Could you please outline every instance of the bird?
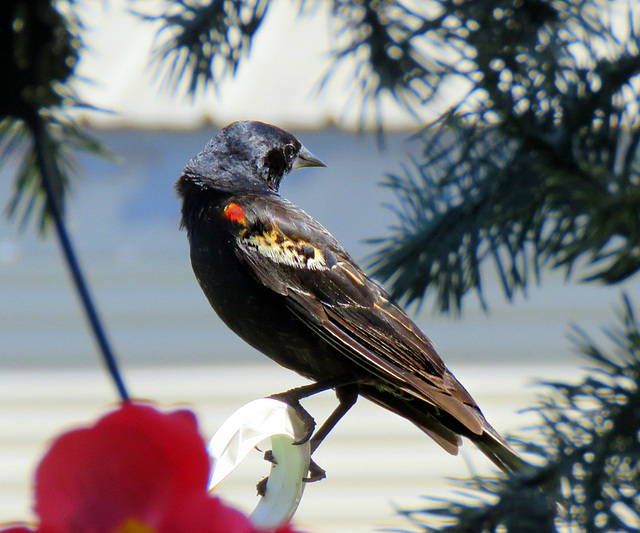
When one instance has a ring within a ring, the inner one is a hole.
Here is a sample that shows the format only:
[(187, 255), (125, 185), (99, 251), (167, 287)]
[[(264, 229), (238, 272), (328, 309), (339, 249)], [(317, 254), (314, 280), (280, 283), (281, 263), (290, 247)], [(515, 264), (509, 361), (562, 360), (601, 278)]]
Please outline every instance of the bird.
[[(451, 455), (457, 455), (464, 436), (473, 442), (492, 462), (505, 472), (517, 472), (527, 464), (488, 422), (474, 399), (443, 363), (432, 342), (375, 281), (369, 278), (341, 245), (318, 221), (279, 194), (279, 187), (286, 174), (303, 167), (326, 166), (292, 134), (276, 126), (256, 121), (236, 121), (221, 129), (198, 155), (189, 160), (175, 186), (181, 204), (181, 227), (187, 231), (193, 272), (209, 303), (225, 324), (248, 344), (281, 365), (313, 382), (276, 396), (298, 409), (307, 424), (313, 452), (360, 396), (412, 422)], [(335, 389), (339, 404), (320, 429), (314, 432), (315, 421), (300, 405), (298, 400), (327, 389)], [(324, 471), (317, 466), (316, 478), (324, 477)]]

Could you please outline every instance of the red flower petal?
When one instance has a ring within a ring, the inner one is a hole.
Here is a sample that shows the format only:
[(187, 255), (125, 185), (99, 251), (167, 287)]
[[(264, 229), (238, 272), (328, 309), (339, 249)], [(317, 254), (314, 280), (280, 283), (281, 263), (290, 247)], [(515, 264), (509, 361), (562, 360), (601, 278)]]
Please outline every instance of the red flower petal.
[[(92, 427), (68, 432), (55, 441), (36, 471), (36, 511), (41, 519), (37, 533), (257, 533), (247, 517), (206, 493), (209, 465), (205, 445), (198, 433), (194, 415), (186, 411), (164, 414), (149, 406), (125, 403), (116, 411), (105, 416)], [(0, 533), (36, 533), (27, 527), (13, 526)], [(295, 533), (288, 526), (277, 533)]]
[(53, 533), (112, 533), (129, 520), (137, 521), (159, 532), (165, 531), (165, 524), (170, 517), (178, 513), (184, 501), (196, 495), (205, 493), (209, 468), (205, 446), (197, 431), (197, 426), (194, 416), (186, 411), (164, 414), (148, 406), (129, 404), (99, 420), (93, 428), (71, 431), (57, 439), (41, 463), (36, 474), (36, 511), (41, 520), (41, 529)]
[(172, 517), (166, 533), (258, 533), (244, 514), (223, 504), (218, 498), (203, 494), (199, 497), (195, 497), (184, 503), (179, 512)]

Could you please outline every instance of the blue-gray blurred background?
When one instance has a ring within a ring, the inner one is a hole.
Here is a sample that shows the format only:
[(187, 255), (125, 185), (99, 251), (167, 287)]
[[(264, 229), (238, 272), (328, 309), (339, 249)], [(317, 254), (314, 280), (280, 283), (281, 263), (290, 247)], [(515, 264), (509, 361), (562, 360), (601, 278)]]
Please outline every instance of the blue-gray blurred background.
[[(125, 366), (166, 365), (212, 362), (240, 364), (262, 362), (262, 357), (228, 331), (210, 309), (191, 272), (186, 236), (179, 228), (179, 203), (172, 188), (186, 161), (200, 150), (217, 129), (213, 126), (191, 131), (102, 130), (93, 132), (114, 155), (111, 161), (79, 156), (78, 173), (69, 198), (67, 218), (71, 235), (114, 346)], [(482, 313), (474, 295), (469, 296), (462, 319), (436, 315), (428, 299), (415, 317), (449, 362), (482, 364), (575, 361), (570, 343), (564, 338), (573, 322), (591, 332), (613, 321), (613, 308), (619, 301), (619, 290), (565, 281), (562, 273), (544, 272), (541, 286), (529, 288), (529, 297), (510, 304), (505, 302), (495, 275), (487, 269), (486, 295), (492, 312)], [(40, 237), (32, 227), (19, 231), (19, 224), (3, 222), (0, 228), (0, 362), (4, 368), (85, 367), (96, 365), (95, 349), (71, 287), (54, 236)], [(355, 257), (364, 261), (375, 248), (365, 240), (387, 234), (397, 218), (384, 204), (396, 201), (390, 190), (379, 185), (386, 172), (402, 172), (401, 165), (416, 147), (405, 132), (388, 133), (384, 151), (379, 150), (374, 136), (329, 129), (296, 132), (306, 146), (326, 162), (327, 169), (304, 169), (285, 178), (282, 193), (322, 222)], [(14, 169), (6, 165), (0, 185), (0, 199), (6, 204)]]

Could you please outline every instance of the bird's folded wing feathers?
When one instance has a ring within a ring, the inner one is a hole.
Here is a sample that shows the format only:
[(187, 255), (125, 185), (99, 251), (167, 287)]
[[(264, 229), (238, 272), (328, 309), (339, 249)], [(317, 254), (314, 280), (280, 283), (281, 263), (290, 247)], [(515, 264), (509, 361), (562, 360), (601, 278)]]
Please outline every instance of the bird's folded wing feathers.
[(259, 282), (287, 298), (290, 308), (313, 329), (345, 355), (380, 379), (451, 414), (473, 432), (479, 434), (483, 431), (484, 419), (473, 399), (464, 388), (446, 368), (432, 344), (403, 312), (388, 301), (382, 289), (364, 275), (349, 256), (322, 226), (289, 203), (274, 205), (264, 203), (245, 210), (249, 219), (248, 228), (238, 240), (237, 255)]

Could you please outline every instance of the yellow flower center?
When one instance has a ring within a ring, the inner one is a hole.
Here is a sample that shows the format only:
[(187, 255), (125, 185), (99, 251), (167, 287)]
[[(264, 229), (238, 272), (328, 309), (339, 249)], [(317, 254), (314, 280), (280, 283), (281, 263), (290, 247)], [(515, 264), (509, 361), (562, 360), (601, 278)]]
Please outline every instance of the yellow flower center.
[(156, 533), (155, 529), (144, 523), (135, 518), (128, 518), (122, 523), (114, 533)]

